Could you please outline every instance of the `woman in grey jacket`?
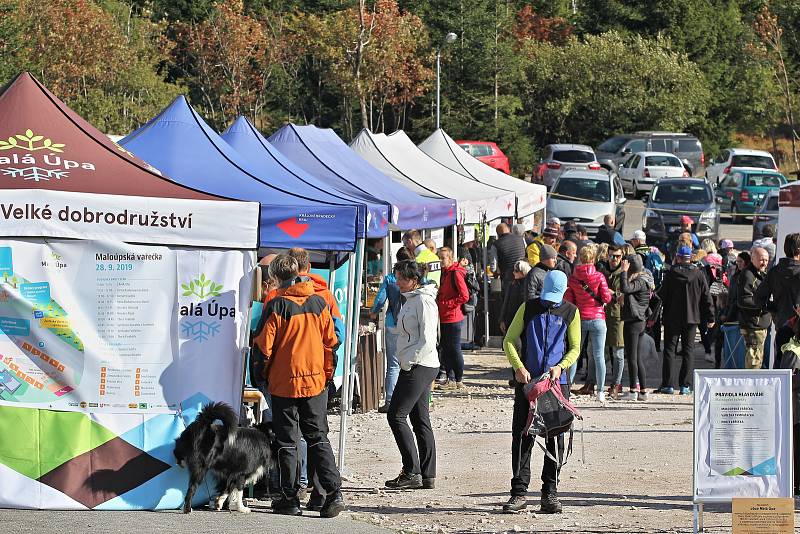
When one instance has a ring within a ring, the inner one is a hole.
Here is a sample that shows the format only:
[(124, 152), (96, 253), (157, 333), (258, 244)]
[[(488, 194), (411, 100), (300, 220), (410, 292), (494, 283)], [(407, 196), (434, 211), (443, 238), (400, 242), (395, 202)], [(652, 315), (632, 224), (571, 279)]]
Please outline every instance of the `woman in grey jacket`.
[(643, 359), (638, 353), (639, 342), (641, 337), (644, 333), (650, 296), (654, 288), (651, 276), (644, 270), (641, 258), (638, 254), (634, 254), (621, 261), (620, 289), (623, 295), (622, 311), (624, 346), (628, 366), (630, 390), (627, 399), (632, 400), (647, 400), (647, 394), (645, 388), (645, 367)]
[[(403, 466), (399, 476), (385, 483), (386, 487), (392, 488), (415, 489), (419, 488), (432, 489), (435, 485), (436, 456), (434, 436), (429, 417), (429, 394), (440, 365), (436, 347), (439, 315), (436, 299), (437, 290), (434, 283), (425, 283), (426, 265), (411, 260), (397, 262), (393, 269), (396, 282), (405, 300), (398, 315), (395, 329), (397, 336), (397, 356), (400, 366), (400, 371), (387, 414), (388, 421), (401, 454)], [(410, 417), (413, 432), (406, 421)]]

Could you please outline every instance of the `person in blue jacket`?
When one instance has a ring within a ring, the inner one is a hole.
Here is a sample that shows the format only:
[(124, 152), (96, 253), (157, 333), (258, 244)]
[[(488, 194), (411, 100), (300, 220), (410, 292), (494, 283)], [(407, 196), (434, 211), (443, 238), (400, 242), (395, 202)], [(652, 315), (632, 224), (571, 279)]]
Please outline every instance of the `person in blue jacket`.
[[(379, 413), (387, 413), (395, 386), (397, 382), (400, 370), (400, 366), (396, 354), (397, 334), (394, 329), (402, 303), (402, 296), (394, 274), (389, 272), (383, 280), (370, 312), (370, 318), (374, 320), (378, 319), (378, 314), (389, 301), (385, 319), (385, 352), (386, 358), (385, 395), (385, 403), (377, 409)], [(404, 247), (398, 250), (396, 258), (398, 262), (403, 260), (414, 259)]]

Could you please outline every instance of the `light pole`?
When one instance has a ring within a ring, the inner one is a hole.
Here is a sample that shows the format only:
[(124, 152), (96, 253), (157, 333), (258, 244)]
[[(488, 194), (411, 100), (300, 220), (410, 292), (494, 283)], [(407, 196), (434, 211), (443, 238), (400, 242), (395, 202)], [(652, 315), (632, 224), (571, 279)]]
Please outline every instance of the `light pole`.
[(452, 32), (448, 32), (443, 41), (437, 48), (436, 55), (436, 129), (440, 129), (440, 73), (441, 67), (440, 68), (441, 48), (456, 41), (457, 35)]

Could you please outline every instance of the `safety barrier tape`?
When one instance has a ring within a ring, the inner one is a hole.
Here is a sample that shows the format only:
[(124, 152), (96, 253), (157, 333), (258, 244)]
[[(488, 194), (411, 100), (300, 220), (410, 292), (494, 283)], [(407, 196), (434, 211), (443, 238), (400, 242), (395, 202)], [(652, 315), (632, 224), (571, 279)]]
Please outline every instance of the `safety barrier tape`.
[[(651, 210), (660, 213), (673, 213), (689, 215), (700, 215), (706, 211), (699, 211), (679, 210), (663, 208), (649, 208), (645, 205), (643, 205), (643, 210)], [(719, 215), (724, 216), (729, 216), (750, 217), (758, 215), (770, 215), (769, 213), (753, 212), (728, 212), (718, 211)], [(547, 197), (556, 197), (560, 199), (573, 200), (585, 202), (593, 202), (584, 198), (577, 197), (555, 193), (548, 192)]]

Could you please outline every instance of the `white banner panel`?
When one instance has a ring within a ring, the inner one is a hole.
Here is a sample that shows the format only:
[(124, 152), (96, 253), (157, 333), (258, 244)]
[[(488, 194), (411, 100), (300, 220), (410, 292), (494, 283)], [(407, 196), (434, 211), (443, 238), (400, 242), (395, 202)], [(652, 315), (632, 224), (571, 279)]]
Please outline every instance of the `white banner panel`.
[(177, 411), (183, 401), (196, 394), (237, 405), (241, 381), (241, 350), (246, 342), (243, 312), (250, 295), (251, 273), (255, 260), (253, 252), (188, 250), (110, 242), (28, 239), (24, 240), (0, 239), (0, 405), (93, 412), (136, 413), (160, 413)]
[(792, 497), (793, 490), (791, 370), (699, 370), (695, 372), (694, 441), (694, 502), (724, 502), (736, 497)]
[(3, 190), (0, 202), (0, 223), (4, 237), (50, 237), (118, 241), (153, 244), (240, 249), (256, 249), (258, 242), (259, 203), (252, 202), (196, 200), (125, 196), (45, 190), (20, 190)]

